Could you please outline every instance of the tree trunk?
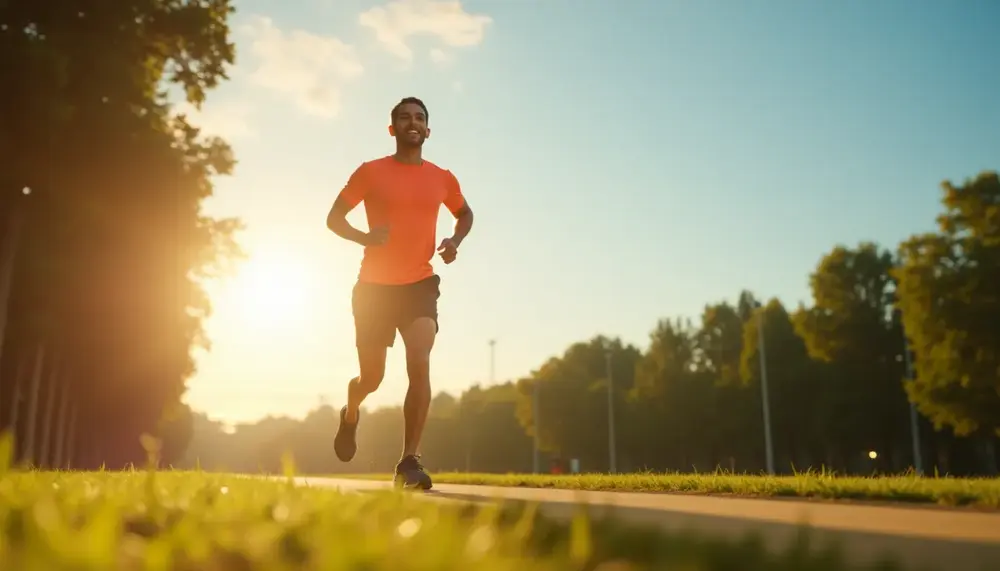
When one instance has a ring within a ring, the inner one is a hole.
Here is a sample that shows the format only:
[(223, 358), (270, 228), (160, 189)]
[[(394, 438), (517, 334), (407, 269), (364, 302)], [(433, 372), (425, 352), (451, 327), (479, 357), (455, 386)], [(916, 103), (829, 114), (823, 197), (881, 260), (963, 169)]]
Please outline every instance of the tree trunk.
[(66, 432), (68, 424), (69, 408), (69, 396), (68, 375), (63, 376), (64, 381), (59, 388), (60, 400), (54, 457), (52, 464), (53, 468), (59, 470), (63, 469), (65, 465), (64, 456), (66, 440)]
[(983, 466), (986, 475), (991, 476), (996, 476), (998, 472), (996, 448), (996, 440), (991, 434), (982, 439), (980, 447)]
[(36, 450), (36, 434), (38, 410), (39, 391), (45, 358), (45, 348), (44, 343), (39, 343), (36, 352), (35, 366), (33, 370), (30, 392), (29, 408), (28, 412), (26, 432), (24, 461), (30, 465), (34, 465)]
[(8, 229), (0, 246), (0, 363), (2, 363), (6, 326), (8, 316), (9, 302), (13, 280), (14, 263), (19, 240), (22, 221), (19, 209), (15, 207), (9, 219)]
[(79, 438), (76, 431), (78, 416), (78, 405), (74, 402), (71, 406), (71, 411), (69, 423), (66, 433), (67, 449), (65, 469), (70, 470), (77, 464), (76, 460), (77, 448)]
[(21, 408), (20, 403), (22, 396), (22, 381), (27, 369), (28, 355), (22, 353), (14, 378), (14, 385), (12, 393), (12, 401), (10, 407), (10, 411), (8, 429), (15, 434), (15, 442), (17, 442), (18, 422)]
[(942, 475), (948, 475), (951, 471), (951, 464), (950, 443), (946, 442), (944, 443), (938, 442), (937, 445), (938, 472)]
[(51, 360), (52, 364), (51, 371), (48, 377), (47, 390), (45, 391), (46, 399), (46, 407), (42, 430), (41, 452), (39, 456), (39, 466), (46, 467), (52, 466), (50, 452), (52, 449), (52, 440), (53, 434), (52, 425), (54, 418), (55, 406), (60, 387), (59, 378), (60, 367), (58, 355)]

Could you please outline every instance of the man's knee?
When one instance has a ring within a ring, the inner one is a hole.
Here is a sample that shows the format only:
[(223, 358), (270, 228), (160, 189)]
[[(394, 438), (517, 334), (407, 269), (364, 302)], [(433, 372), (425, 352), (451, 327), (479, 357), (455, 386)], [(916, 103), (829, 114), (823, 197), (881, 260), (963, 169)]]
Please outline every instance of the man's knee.
[(362, 373), (358, 378), (358, 388), (366, 394), (376, 391), (379, 387), (384, 377), (384, 373), (373, 373), (369, 372), (368, 374)]
[(359, 348), (358, 352), (359, 356), (360, 373), (358, 381), (358, 388), (367, 393), (374, 392), (380, 385), (384, 377), (385, 369), (386, 351), (386, 347), (377, 347), (373, 348)]

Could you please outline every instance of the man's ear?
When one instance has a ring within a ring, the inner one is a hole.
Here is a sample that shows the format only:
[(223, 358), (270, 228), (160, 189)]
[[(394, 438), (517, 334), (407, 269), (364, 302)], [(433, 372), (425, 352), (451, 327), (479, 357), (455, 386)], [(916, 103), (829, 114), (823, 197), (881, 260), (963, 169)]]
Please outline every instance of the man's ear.
[(426, 130), (426, 132), (425, 139), (430, 138), (431, 134), (431, 129), (428, 127)]
[(393, 125), (389, 125), (388, 127), (388, 131), (389, 135), (395, 137), (396, 133)]

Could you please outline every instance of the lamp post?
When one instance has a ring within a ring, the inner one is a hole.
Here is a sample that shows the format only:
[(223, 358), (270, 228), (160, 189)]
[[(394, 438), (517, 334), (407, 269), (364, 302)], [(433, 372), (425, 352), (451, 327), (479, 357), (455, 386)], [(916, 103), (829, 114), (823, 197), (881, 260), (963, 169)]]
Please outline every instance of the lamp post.
[[(909, 417), (911, 433), (912, 452), (913, 456), (915, 472), (919, 475), (923, 475), (923, 463), (920, 443), (920, 439), (917, 408), (913, 402), (909, 402)], [(909, 344), (905, 336), (905, 330), (903, 331), (904, 355), (907, 381), (912, 383), (915, 379), (915, 374)]]
[(495, 352), (496, 340), (492, 339), (488, 341), (490, 349), (489, 376), (489, 381), (492, 386), (495, 382)]
[(612, 369), (612, 352), (609, 344), (605, 351), (605, 357), (606, 373), (608, 385), (607, 398), (608, 420), (608, 443), (609, 465), (609, 472), (613, 474), (617, 472), (616, 459), (616, 443), (614, 413), (614, 402), (613, 393), (614, 383)]
[(532, 381), (532, 416), (534, 424), (533, 455), (533, 473), (537, 474), (541, 474), (540, 443), (540, 383), (537, 378)]
[(770, 418), (769, 399), (767, 376), (766, 359), (764, 335), (764, 320), (763, 318), (764, 308), (763, 304), (757, 311), (757, 323), (758, 345), (761, 381), (762, 403), (762, 409), (764, 428), (765, 448), (766, 466), (768, 474), (774, 475), (774, 460)]

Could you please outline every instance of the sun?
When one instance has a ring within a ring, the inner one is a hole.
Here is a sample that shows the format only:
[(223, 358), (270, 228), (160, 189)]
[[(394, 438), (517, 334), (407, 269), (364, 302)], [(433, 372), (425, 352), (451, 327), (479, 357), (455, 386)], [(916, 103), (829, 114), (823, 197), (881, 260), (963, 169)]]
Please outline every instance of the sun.
[(252, 326), (272, 328), (288, 328), (302, 323), (307, 314), (310, 277), (307, 266), (294, 256), (278, 252), (267, 251), (254, 254), (244, 264), (237, 275), (231, 290), (242, 322)]

